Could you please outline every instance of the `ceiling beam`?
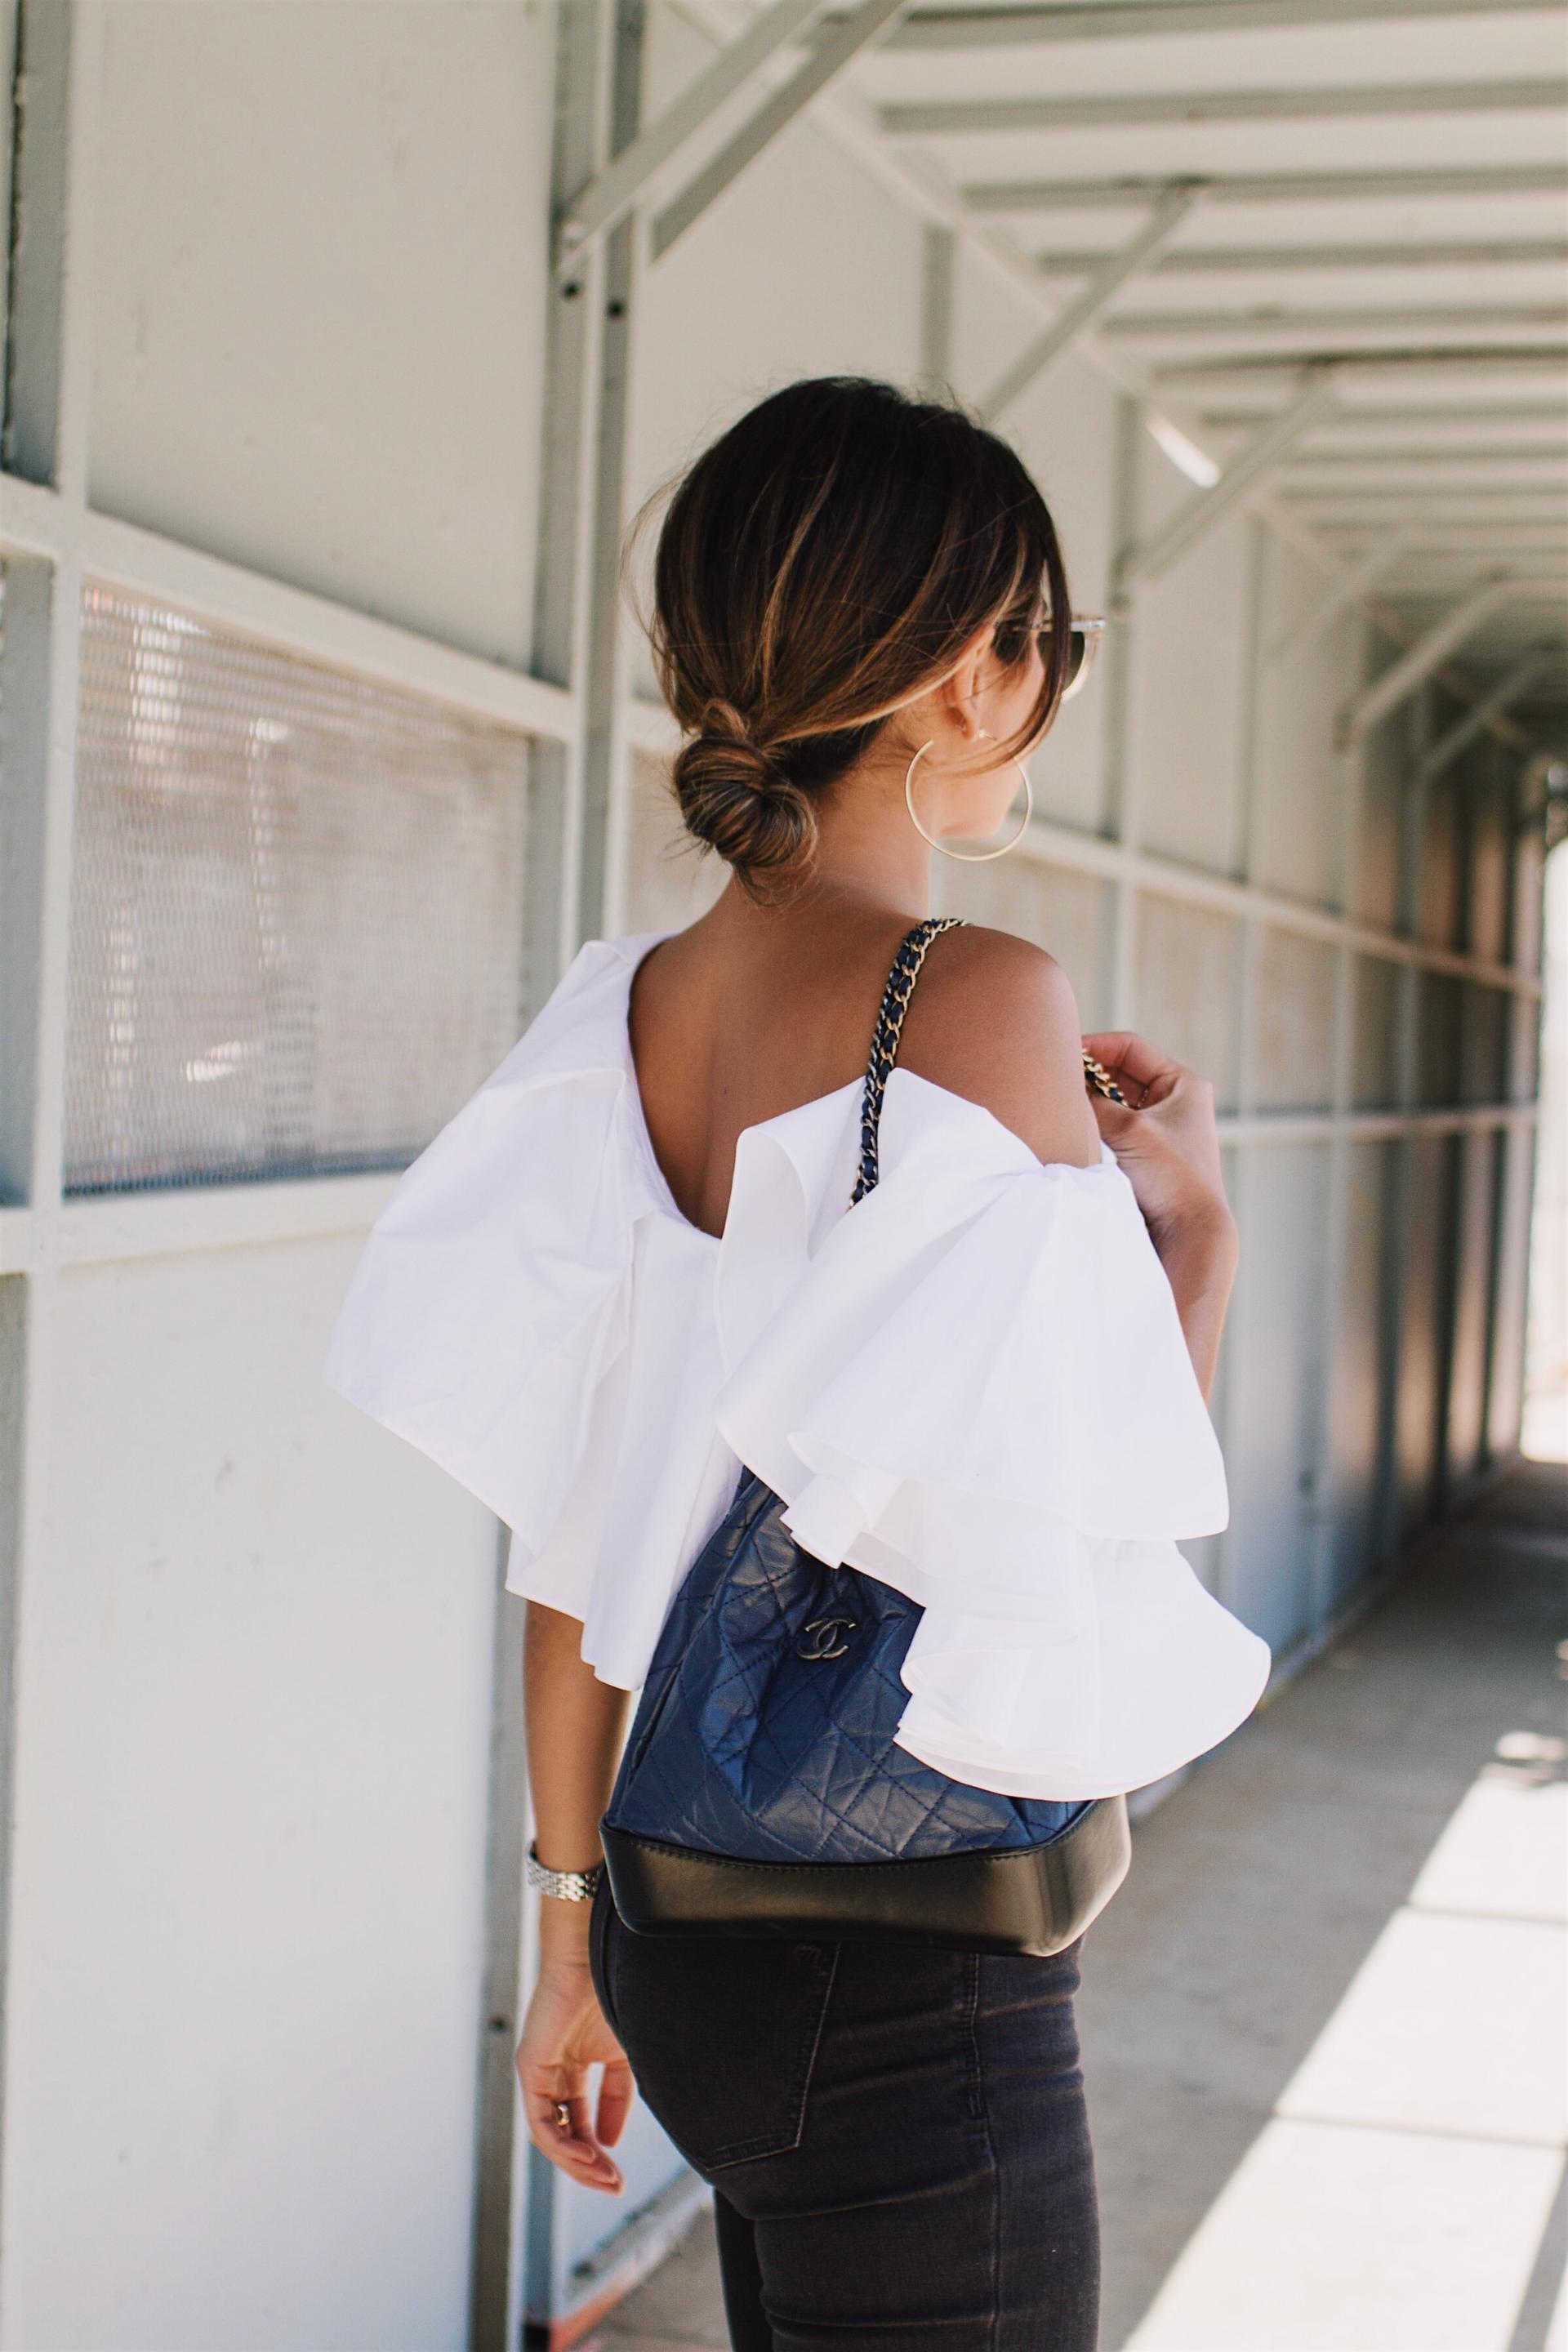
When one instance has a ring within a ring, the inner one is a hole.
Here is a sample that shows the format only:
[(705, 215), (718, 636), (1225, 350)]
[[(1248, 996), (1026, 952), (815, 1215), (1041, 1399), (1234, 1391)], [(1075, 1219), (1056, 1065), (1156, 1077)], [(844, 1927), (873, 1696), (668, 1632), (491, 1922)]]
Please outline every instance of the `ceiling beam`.
[(1507, 600), (1512, 583), (1506, 573), (1494, 573), (1479, 581), (1394, 662), (1342, 707), (1335, 728), (1340, 749), (1351, 749), (1423, 684), (1429, 676)]
[(1415, 763), (1412, 782), (1428, 785), (1478, 740), (1493, 719), (1499, 718), (1561, 662), (1562, 653), (1539, 649), (1525, 656), (1464, 715), (1453, 723)]
[(1337, 388), (1328, 372), (1315, 372), (1293, 404), (1226, 466), (1214, 488), (1195, 492), (1148, 541), (1123, 551), (1116, 563), (1116, 589), (1122, 595), (1140, 582), (1158, 577), (1201, 541), (1240, 499), (1278, 467), (1296, 440), (1333, 404)]
[(1291, 463), (1292, 477), (1304, 479), (1310, 470), (1339, 468), (1353, 473), (1361, 468), (1472, 467), (1514, 466), (1568, 459), (1568, 421), (1564, 420), (1556, 444), (1543, 441), (1508, 444), (1454, 442), (1406, 445), (1392, 439), (1363, 446), (1327, 445), (1299, 452)]
[[(1394, 269), (1402, 274), (1438, 269), (1490, 269), (1514, 266), (1560, 268), (1568, 265), (1568, 242), (1556, 237), (1394, 245), (1251, 245), (1219, 247), (1180, 246), (1163, 254), (1152, 265), (1152, 273), (1162, 278), (1189, 275), (1257, 274), (1272, 278), (1282, 272), (1321, 270), (1342, 273)], [(1047, 277), (1083, 276), (1110, 257), (1103, 249), (1061, 249), (1035, 255), (1035, 267)]]
[(1562, 500), (1568, 496), (1568, 486), (1560, 479), (1528, 483), (1504, 483), (1489, 488), (1427, 483), (1385, 487), (1377, 484), (1341, 487), (1281, 486), (1279, 495), (1291, 507), (1337, 503), (1350, 505), (1358, 514), (1376, 506), (1382, 509), (1420, 507), (1423, 511), (1454, 513), (1468, 510), (1479, 516), (1491, 516), (1500, 505), (1518, 501), (1522, 518), (1543, 519), (1541, 501)]
[[(1357, 308), (1256, 310), (1241, 309), (1184, 312), (1179, 310), (1120, 313), (1106, 324), (1105, 331), (1132, 337), (1180, 334), (1221, 335), (1280, 331), (1338, 336), (1359, 329), (1418, 331), (1450, 329), (1470, 331), (1515, 327), (1539, 331), (1568, 328), (1568, 305), (1555, 304), (1422, 307), (1371, 304)], [(1567, 345), (1563, 357), (1568, 364)]]
[(994, 421), (1037, 382), (1070, 342), (1103, 315), (1120, 289), (1166, 246), (1201, 194), (1201, 182), (1178, 182), (1164, 189), (1145, 223), (1119, 252), (1109, 257), (1073, 301), (1028, 344), (1017, 359), (999, 376), (980, 403), (980, 415)]
[[(1564, 402), (1497, 403), (1480, 399), (1473, 404), (1403, 402), (1395, 404), (1369, 403), (1358, 406), (1346, 404), (1333, 423), (1351, 431), (1360, 426), (1514, 422), (1563, 425), (1565, 407)], [(1228, 429), (1263, 421), (1278, 412), (1278, 403), (1239, 403), (1200, 410), (1200, 422), (1215, 429)]]
[[(1215, 202), (1252, 204), (1390, 200), (1402, 202), (1423, 197), (1558, 194), (1568, 189), (1568, 169), (1555, 164), (1486, 165), (1258, 173), (1215, 173), (1208, 179), (1208, 194)], [(1152, 202), (1163, 182), (1148, 175), (1110, 176), (987, 182), (963, 189), (964, 202), (977, 214), (1141, 206)]]
[(1193, 91), (1152, 91), (1053, 98), (965, 99), (902, 102), (883, 106), (879, 116), (882, 129), (894, 138), (1249, 122), (1288, 122), (1561, 110), (1568, 101), (1568, 79), (1542, 77), (1487, 81), (1395, 82), (1300, 88)]
[(614, 162), (578, 190), (561, 220), (557, 236), (558, 268), (568, 272), (581, 264), (593, 246), (629, 212), (645, 187), (699, 134), (716, 111), (784, 46), (799, 38), (826, 5), (826, 0), (775, 0), (746, 32), (727, 45), (658, 117), (628, 143)]
[[(1568, 349), (1555, 343), (1548, 345), (1411, 346), (1380, 350), (1366, 346), (1342, 354), (1331, 351), (1318, 354), (1326, 361), (1336, 361), (1352, 384), (1357, 376), (1422, 368), (1450, 373), (1456, 371), (1494, 372), (1505, 368), (1521, 375), (1549, 371), (1553, 377), (1568, 374)], [(1255, 352), (1251, 352), (1186, 354), (1151, 367), (1147, 373), (1152, 383), (1230, 376), (1265, 379), (1278, 370), (1298, 373), (1302, 362), (1301, 353)]]
[(654, 215), (649, 251), (658, 261), (772, 143), (874, 40), (884, 35), (910, 0), (863, 0), (854, 13), (835, 19), (795, 72), (781, 84), (679, 192)]
[(898, 48), (947, 49), (1027, 46), (1035, 43), (1280, 28), (1337, 23), (1360, 23), (1459, 16), (1486, 16), (1493, 12), (1525, 13), (1556, 8), (1560, 0), (1089, 0), (1089, 5), (1012, 5), (958, 9), (927, 7), (910, 14), (892, 38)]

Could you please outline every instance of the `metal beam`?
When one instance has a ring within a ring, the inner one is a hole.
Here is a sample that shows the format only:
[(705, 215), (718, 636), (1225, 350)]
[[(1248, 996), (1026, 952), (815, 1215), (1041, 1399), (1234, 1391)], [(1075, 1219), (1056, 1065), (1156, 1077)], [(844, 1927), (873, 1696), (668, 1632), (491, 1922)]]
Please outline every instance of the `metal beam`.
[[(1281, 244), (1214, 247), (1182, 246), (1164, 254), (1152, 265), (1152, 274), (1163, 278), (1189, 275), (1255, 274), (1270, 278), (1289, 271), (1331, 271), (1336, 274), (1384, 270), (1401, 272), (1540, 266), (1556, 269), (1568, 264), (1568, 242), (1556, 238), (1517, 238), (1397, 245), (1377, 244)], [(1036, 254), (1034, 266), (1047, 277), (1082, 277), (1111, 257), (1103, 249), (1062, 249)]]
[(979, 404), (982, 417), (995, 419), (1030, 386), (1073, 340), (1101, 316), (1121, 286), (1162, 251), (1192, 208), (1201, 191), (1201, 182), (1175, 182), (1163, 192), (1144, 224), (1121, 250), (1107, 260), (1072, 302), (1026, 346), (1024, 352), (998, 378)]
[(1541, 513), (1540, 501), (1562, 499), (1568, 491), (1568, 484), (1560, 479), (1505, 483), (1491, 487), (1449, 486), (1436, 482), (1391, 486), (1377, 484), (1281, 488), (1278, 496), (1289, 509), (1303, 511), (1317, 506), (1349, 505), (1356, 513), (1376, 506), (1385, 520), (1390, 512), (1422, 510), (1441, 511), (1454, 519), (1460, 512), (1473, 513), (1478, 520), (1493, 517), (1499, 506), (1511, 500), (1530, 500), (1521, 519), (1530, 520)]
[(653, 219), (651, 256), (657, 261), (766, 149), (780, 133), (872, 42), (884, 34), (910, 0), (863, 0), (854, 14), (836, 20), (808, 58)]
[[(1404, 201), (1422, 197), (1556, 194), (1568, 189), (1568, 169), (1552, 163), (1513, 166), (1455, 166), (1363, 171), (1215, 174), (1207, 183), (1213, 201), (1254, 204), (1384, 199)], [(1129, 175), (984, 183), (963, 190), (966, 205), (978, 214), (1143, 205), (1152, 201), (1164, 183), (1153, 177)]]
[(680, 153), (718, 110), (782, 47), (799, 37), (826, 6), (827, 0), (776, 0), (744, 34), (727, 46), (674, 101), (615, 161), (576, 191), (559, 226), (557, 268), (567, 272), (580, 265), (591, 245), (626, 215), (648, 183)]
[[(1347, 356), (1342, 365), (1348, 389), (1421, 368), (1438, 377), (1480, 373), (1495, 381), (1503, 370), (1519, 378), (1543, 375), (1568, 380), (1568, 352), (1561, 345), (1447, 345), (1363, 349)], [(1275, 370), (1296, 372), (1301, 364), (1299, 356), (1255, 352), (1234, 353), (1188, 353), (1148, 369), (1150, 381), (1203, 378), (1212, 398), (1226, 376), (1236, 381), (1227, 390), (1265, 382)]]
[(1413, 781), (1428, 785), (1478, 740), (1491, 721), (1521, 698), (1537, 681), (1558, 665), (1560, 655), (1538, 649), (1525, 656), (1433, 744), (1417, 763)]
[(1325, 596), (1267, 648), (1266, 658), (1273, 662), (1314, 642), (1344, 613), (1361, 603), (1378, 580), (1394, 570), (1421, 536), (1419, 527), (1415, 524), (1399, 529), (1360, 562), (1352, 566)]
[(1054, 98), (969, 99), (897, 103), (882, 108), (879, 118), (884, 131), (895, 137), (1279, 121), (1303, 121), (1559, 110), (1568, 103), (1568, 79), (1543, 77), (1495, 80), (1393, 83), (1228, 90), (1157, 91)]
[(1560, 0), (1088, 0), (1088, 5), (1055, 5), (956, 8), (927, 7), (909, 16), (894, 37), (899, 48), (944, 49), (1029, 46), (1037, 43), (1220, 32), (1491, 14), (1555, 11)]
[(1509, 596), (1512, 584), (1507, 573), (1485, 577), (1412, 644), (1404, 654), (1342, 708), (1335, 730), (1340, 749), (1346, 750), (1360, 742), (1371, 729), (1423, 685), (1450, 653), (1477, 629)]
[(1353, 473), (1360, 468), (1413, 467), (1419, 468), (1533, 464), (1568, 460), (1568, 421), (1564, 419), (1565, 434), (1557, 445), (1542, 440), (1517, 443), (1431, 443), (1408, 446), (1394, 441), (1342, 447), (1329, 444), (1300, 454), (1293, 462), (1293, 472), (1302, 472), (1309, 467), (1342, 467)]
[(921, 379), (929, 393), (940, 397), (950, 388), (952, 375), (954, 302), (958, 237), (953, 230), (944, 225), (925, 224), (922, 233), (921, 305)]
[[(1348, 430), (1363, 425), (1418, 426), (1443, 423), (1513, 422), (1561, 425), (1564, 414), (1563, 403), (1519, 402), (1491, 402), (1483, 399), (1473, 404), (1403, 402), (1344, 407), (1340, 420)], [(1259, 402), (1199, 410), (1198, 422), (1217, 429), (1228, 429), (1265, 421), (1276, 412), (1276, 404)]]
[(1568, 328), (1568, 305), (1555, 303), (1525, 305), (1399, 306), (1383, 304), (1262, 312), (1248, 308), (1185, 312), (1176, 310), (1120, 314), (1105, 331), (1134, 338), (1189, 334), (1240, 337), (1266, 333), (1342, 337), (1359, 331), (1457, 330), (1464, 331), (1517, 327), (1539, 331)]
[(1329, 372), (1315, 372), (1295, 402), (1227, 465), (1213, 489), (1196, 492), (1148, 541), (1126, 551), (1117, 563), (1117, 587), (1123, 593), (1137, 582), (1159, 576), (1206, 535), (1223, 515), (1281, 462), (1290, 447), (1334, 402), (1338, 390)]

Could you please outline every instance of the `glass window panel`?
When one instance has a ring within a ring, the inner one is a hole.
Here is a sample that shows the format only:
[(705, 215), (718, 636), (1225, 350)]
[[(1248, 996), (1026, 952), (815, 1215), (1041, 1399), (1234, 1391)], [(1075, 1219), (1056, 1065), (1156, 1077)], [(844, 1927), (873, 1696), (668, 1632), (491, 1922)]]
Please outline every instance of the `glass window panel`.
[(1419, 1102), (1426, 1107), (1455, 1105), (1463, 1098), (1461, 1055), (1463, 1027), (1463, 982), (1447, 973), (1423, 972), (1420, 977), (1419, 1049)]
[(713, 903), (730, 878), (730, 869), (715, 853), (704, 855), (699, 841), (685, 829), (670, 784), (668, 762), (642, 751), (632, 754), (626, 833), (626, 880), (620, 929), (627, 933), (683, 929)]
[(1257, 1006), (1251, 1080), (1252, 1099), (1259, 1109), (1323, 1110), (1331, 1107), (1333, 1086), (1333, 1041), (1336, 950), (1325, 941), (1276, 929), (1265, 929), (1258, 941)]
[(1396, 1104), (1398, 1093), (1399, 997), (1402, 966), (1384, 957), (1359, 954), (1355, 959), (1352, 1055), (1353, 1105), (1356, 1109), (1384, 1109)]
[(65, 1123), (67, 1187), (74, 1192), (398, 1167), (407, 1162), (503, 1055), (521, 1025), (527, 741), (522, 736), (403, 691), (330, 670), (122, 592), (89, 583), (84, 590)]
[(1135, 1028), (1214, 1084), (1219, 1108), (1235, 1108), (1241, 927), (1233, 918), (1148, 893), (1140, 893), (1133, 914), (1136, 934)]
[(940, 909), (1027, 940), (1047, 950), (1062, 966), (1073, 985), (1083, 1026), (1097, 1029), (1109, 1016), (1110, 939), (1114, 892), (1109, 883), (1022, 854), (969, 866), (936, 860)]

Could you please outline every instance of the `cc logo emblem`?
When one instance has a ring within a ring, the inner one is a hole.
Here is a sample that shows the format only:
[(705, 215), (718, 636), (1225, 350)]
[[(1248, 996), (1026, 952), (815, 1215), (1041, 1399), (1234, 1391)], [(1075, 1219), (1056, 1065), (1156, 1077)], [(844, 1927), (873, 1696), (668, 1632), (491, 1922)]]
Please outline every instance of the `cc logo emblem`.
[(796, 1643), (796, 1655), (810, 1662), (844, 1655), (848, 1643), (841, 1637), (856, 1630), (857, 1621), (840, 1617), (827, 1617), (813, 1621), (805, 1627), (801, 1640)]

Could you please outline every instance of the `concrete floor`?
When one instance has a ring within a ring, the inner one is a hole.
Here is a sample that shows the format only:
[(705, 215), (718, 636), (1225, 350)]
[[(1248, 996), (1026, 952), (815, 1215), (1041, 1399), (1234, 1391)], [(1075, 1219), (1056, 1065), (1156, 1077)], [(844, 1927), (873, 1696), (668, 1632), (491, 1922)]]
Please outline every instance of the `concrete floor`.
[[(1137, 1826), (1131, 1877), (1088, 1937), (1079, 2013), (1105, 2232), (1105, 2352), (1568, 2352), (1565, 2022), (1568, 1811), (1563, 1677), (1568, 1677), (1568, 1468), (1526, 1464), (1425, 1552), (1371, 1612)], [(679, 2352), (726, 2344), (706, 2214), (682, 2246), (591, 2339), (605, 2352)]]

